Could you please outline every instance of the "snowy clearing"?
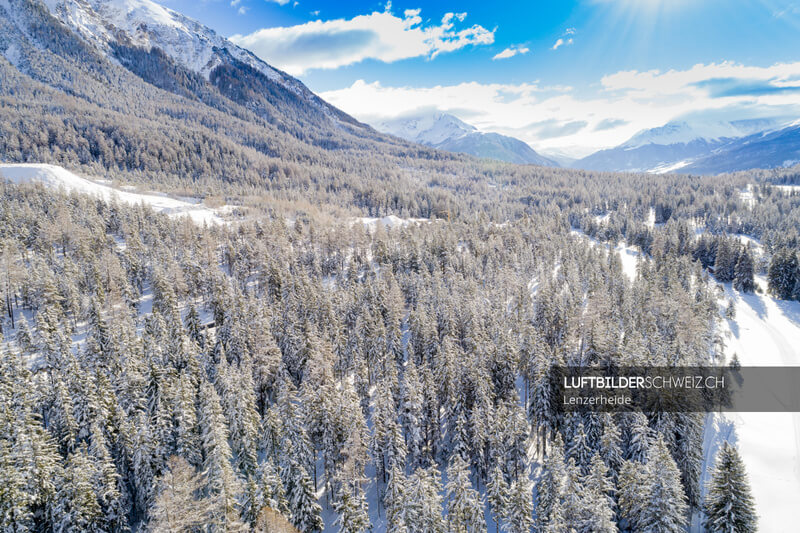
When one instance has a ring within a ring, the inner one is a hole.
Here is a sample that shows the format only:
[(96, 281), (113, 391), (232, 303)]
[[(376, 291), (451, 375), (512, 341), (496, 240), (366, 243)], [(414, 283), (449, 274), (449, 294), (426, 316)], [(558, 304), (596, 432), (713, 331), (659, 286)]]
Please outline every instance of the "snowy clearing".
[(379, 223), (385, 228), (396, 227), (403, 227), (413, 223), (421, 223), (430, 221), (424, 218), (413, 218), (405, 219), (398, 217), (395, 215), (389, 215), (381, 218), (367, 217), (361, 217), (354, 220), (357, 222), (361, 222), (370, 231), (374, 231)]
[(92, 180), (81, 177), (59, 166), (46, 164), (0, 164), (0, 179), (5, 179), (13, 183), (39, 183), (55, 189), (63, 188), (67, 192), (78, 192), (100, 197), (107, 201), (114, 199), (129, 204), (138, 204), (143, 203), (150, 206), (156, 211), (164, 213), (172, 217), (189, 216), (196, 224), (224, 224), (225, 222), (221, 215), (231, 210), (230, 205), (214, 209), (205, 206), (201, 201), (193, 199), (176, 199), (157, 193), (143, 194), (115, 188), (109, 185), (107, 180)]

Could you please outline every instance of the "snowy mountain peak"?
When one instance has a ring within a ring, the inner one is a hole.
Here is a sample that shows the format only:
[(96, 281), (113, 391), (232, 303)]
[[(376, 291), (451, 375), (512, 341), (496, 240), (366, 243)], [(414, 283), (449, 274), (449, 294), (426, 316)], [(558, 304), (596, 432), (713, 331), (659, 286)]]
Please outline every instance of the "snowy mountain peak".
[(778, 126), (780, 121), (768, 118), (730, 121), (719, 120), (705, 121), (672, 121), (660, 127), (644, 130), (636, 134), (620, 147), (627, 149), (633, 149), (651, 144), (660, 145), (687, 144), (694, 141), (716, 142), (722, 140), (738, 138)]
[(405, 116), (385, 121), (374, 125), (377, 130), (411, 141), (447, 151), (470, 154), (479, 157), (500, 160), (520, 164), (534, 164), (542, 166), (559, 166), (556, 162), (537, 153), (527, 144), (519, 139), (494, 133), (481, 132), (476, 128), (452, 115), (440, 112), (432, 112)]
[(247, 51), (238, 47), (212, 30), (189, 18), (149, 0), (44, 0), (45, 4), (56, 18), (107, 55), (112, 55), (112, 43), (147, 48), (158, 47), (184, 67), (207, 78), (215, 67), (223, 61), (222, 57), (225, 53), (259, 71), (274, 81), (284, 78), (280, 73)]
[(377, 130), (411, 141), (434, 146), (449, 140), (456, 139), (470, 133), (477, 132), (476, 128), (449, 114), (437, 112), (402, 117), (382, 122), (376, 125)]

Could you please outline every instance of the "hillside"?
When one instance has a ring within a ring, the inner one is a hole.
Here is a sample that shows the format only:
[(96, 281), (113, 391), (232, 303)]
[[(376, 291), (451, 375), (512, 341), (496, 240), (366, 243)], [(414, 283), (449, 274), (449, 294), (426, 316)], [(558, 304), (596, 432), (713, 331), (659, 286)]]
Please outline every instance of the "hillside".
[[(117, 179), (154, 185), (161, 189), (206, 194), (260, 194), (284, 202), (312, 200), (319, 204), (355, 205), (366, 208), (425, 189), (404, 178), (396, 169), (408, 157), (425, 166), (459, 158), (382, 135), (319, 100), (298, 82), (224, 41), (230, 55), (213, 48), (212, 65), (177, 54), (184, 48), (198, 46), (206, 53), (216, 34), (166, 10), (170, 21), (190, 30), (182, 47), (162, 35), (159, 24), (147, 24), (153, 33), (129, 35), (125, 27), (143, 28), (109, 7), (107, 23), (116, 29), (101, 39), (82, 36), (83, 26), (71, 29), (52, 16), (46, 5), (36, 0), (10, 0), (0, 5), (0, 151), (7, 162), (55, 163), (96, 176), (112, 171)], [(51, 8), (68, 22), (70, 9), (86, 9), (85, 2), (52, 2)], [(159, 38), (176, 46), (163, 51)], [(150, 16), (148, 11), (134, 11), (132, 17)], [(112, 25), (119, 18), (128, 25), (120, 29)], [(132, 2), (133, 6), (152, 4)]]

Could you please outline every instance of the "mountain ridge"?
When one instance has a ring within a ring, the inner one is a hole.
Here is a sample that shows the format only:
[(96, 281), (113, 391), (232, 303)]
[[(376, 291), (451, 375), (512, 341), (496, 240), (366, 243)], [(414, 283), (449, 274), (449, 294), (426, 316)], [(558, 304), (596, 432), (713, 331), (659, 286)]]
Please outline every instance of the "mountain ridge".
[[(598, 151), (575, 162), (570, 166), (591, 170), (660, 173), (671, 172), (688, 172), (717, 173), (758, 168), (773, 168), (798, 158), (792, 155), (800, 145), (794, 146), (788, 138), (783, 137), (786, 154), (782, 156), (777, 154), (760, 161), (751, 149), (749, 157), (732, 157), (738, 164), (731, 164), (731, 154), (748, 142), (757, 141), (759, 137), (783, 130), (788, 122), (773, 118), (761, 118), (735, 121), (672, 121), (662, 126), (641, 131), (617, 147)], [(728, 162), (721, 154), (728, 154)], [(762, 154), (767, 155), (767, 151), (762, 150)]]
[(473, 126), (464, 122), (453, 115), (441, 112), (418, 113), (380, 122), (375, 125), (377, 130), (408, 140), (446, 151), (469, 154), (477, 157), (494, 159), (517, 164), (531, 164), (555, 167), (560, 166), (557, 162), (538, 153), (526, 143), (513, 137), (491, 132), (482, 132)]

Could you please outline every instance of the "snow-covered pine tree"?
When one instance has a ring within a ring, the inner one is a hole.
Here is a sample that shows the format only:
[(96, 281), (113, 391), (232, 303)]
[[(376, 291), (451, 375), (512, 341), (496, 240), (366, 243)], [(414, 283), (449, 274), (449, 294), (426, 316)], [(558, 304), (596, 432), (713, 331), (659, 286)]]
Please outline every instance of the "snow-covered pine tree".
[(418, 465), (424, 443), (422, 423), (424, 397), (421, 390), (421, 384), (414, 358), (409, 358), (404, 369), (401, 387), (401, 394), (400, 417), (406, 439), (409, 464), (414, 467)]
[(687, 510), (686, 497), (681, 482), (680, 472), (663, 438), (659, 437), (651, 448), (649, 460), (646, 466), (650, 471), (649, 499), (645, 505), (641, 524), (645, 531), (657, 531), (667, 533), (677, 533), (684, 532), (687, 521)]
[(613, 520), (614, 514), (614, 484), (609, 475), (608, 470), (599, 454), (592, 456), (589, 474), (583, 480), (585, 505), (588, 519), (584, 523), (582, 531), (594, 533), (613, 533), (617, 531), (617, 527)]
[(620, 526), (632, 531), (643, 531), (645, 508), (650, 497), (651, 481), (652, 475), (647, 465), (634, 460), (625, 460), (620, 469), (617, 485), (617, 499), (620, 521)]
[(700, 480), (703, 456), (703, 443), (704, 415), (699, 413), (675, 413), (676, 425), (676, 449), (673, 456), (681, 473), (681, 479), (687, 498), (687, 502), (691, 509), (697, 508), (700, 504)]
[(580, 531), (589, 519), (586, 503), (587, 500), (584, 487), (581, 481), (582, 476), (580, 469), (575, 463), (574, 458), (569, 458), (566, 463), (563, 489), (562, 496), (562, 504), (568, 527), (577, 531)]
[(712, 474), (704, 504), (704, 509), (706, 516), (704, 525), (710, 533), (740, 533), (756, 531), (757, 525), (757, 515), (749, 484), (743, 462), (736, 448), (725, 441), (717, 454), (716, 462)]
[(603, 417), (603, 431), (600, 439), (599, 448), (599, 453), (608, 470), (609, 475), (615, 484), (623, 461), (623, 456), (621, 446), (621, 435), (618, 427), (610, 414), (605, 413)]
[(396, 463), (390, 471), (389, 477), (383, 497), (383, 501), (386, 515), (387, 533), (407, 533), (409, 529), (406, 519), (408, 500), (407, 502), (408, 490), (408, 481), (402, 469)]
[(564, 513), (560, 503), (564, 493), (564, 484), (566, 473), (563, 451), (563, 443), (561, 434), (557, 433), (546, 455), (541, 476), (537, 485), (537, 531), (544, 531), (551, 521), (553, 510), (557, 507)]
[(792, 299), (797, 281), (800, 276), (800, 268), (798, 265), (797, 253), (792, 249), (784, 247), (778, 249), (774, 254), (769, 265), (767, 277), (769, 291), (777, 298), (787, 300)]
[(59, 480), (59, 489), (53, 511), (54, 530), (59, 533), (64, 533), (73, 531), (104, 532), (103, 528), (98, 526), (102, 521), (102, 509), (98, 501), (97, 494), (94, 489), (93, 477), (94, 469), (91, 463), (85, 446), (81, 445), (72, 453), (68, 456), (63, 479)]
[(447, 503), (447, 509), (448, 531), (452, 533), (475, 533), (487, 530), (483, 514), (483, 503), (479, 493), (473, 488), (470, 476), (469, 465), (459, 455), (455, 453), (447, 470), (448, 481), (445, 487)]
[(490, 471), (489, 478), (486, 487), (486, 497), (491, 506), (492, 514), (494, 518), (496, 531), (500, 530), (504, 520), (508, 503), (509, 487), (501, 468), (497, 463), (494, 468)]
[(106, 439), (99, 425), (95, 421), (92, 425), (88, 453), (94, 469), (94, 477), (93, 482), (101, 509), (103, 522), (110, 531), (128, 531), (128, 521), (126, 509), (126, 503), (123, 499), (123, 493), (121, 489), (121, 480), (106, 444)]
[(363, 533), (369, 530), (370, 524), (365, 496), (361, 490), (357, 489), (355, 495), (349, 490), (342, 491), (335, 501), (333, 507), (338, 516), (335, 524), (339, 533)]
[(282, 476), (291, 513), (291, 521), (302, 533), (313, 533), (321, 531), (324, 526), (321, 516), (321, 508), (316, 499), (311, 478), (305, 468), (291, 459), (289, 464), (283, 467), (283, 472)]
[(418, 468), (409, 478), (406, 514), (406, 523), (410, 532), (444, 533), (446, 528), (442, 513), (441, 483), (439, 479), (439, 472), (434, 466), (427, 469)]
[(714, 266), (714, 277), (721, 283), (733, 281), (737, 259), (737, 245), (732, 244), (727, 237), (718, 238), (717, 245), (716, 258)]
[(526, 468), (516, 480), (512, 481), (509, 490), (508, 503), (506, 507), (506, 514), (503, 531), (510, 533), (529, 533), (534, 524), (533, 517), (533, 483), (530, 478), (530, 471)]
[(735, 267), (735, 273), (733, 285), (736, 290), (744, 292), (754, 292), (756, 288), (754, 278), (754, 261), (751, 253), (749, 247), (743, 247), (740, 252)]
[(582, 421), (580, 421), (567, 449), (566, 457), (574, 460), (576, 464), (580, 469), (583, 475), (587, 474), (589, 470), (593, 451), (591, 446)]
[(238, 498), (242, 489), (241, 481), (235, 474), (232, 464), (232, 454), (228, 441), (228, 432), (218, 394), (211, 384), (205, 382), (201, 384), (199, 397), (201, 418), (199, 422), (204, 461), (202, 466), (206, 480), (205, 495), (215, 500), (214, 521), (219, 527), (237, 528), (241, 525), (238, 519)]
[(625, 452), (625, 459), (636, 461), (643, 463), (647, 461), (650, 445), (650, 436), (651, 432), (648, 423), (647, 417), (642, 413), (637, 411), (629, 414), (628, 423), (629, 423), (627, 435), (628, 435)]
[(553, 432), (554, 428), (554, 416), (552, 404), (550, 375), (546, 366), (540, 363), (536, 371), (528, 409), (528, 415), (534, 427), (535, 427), (537, 452), (542, 453), (547, 453), (546, 444)]

